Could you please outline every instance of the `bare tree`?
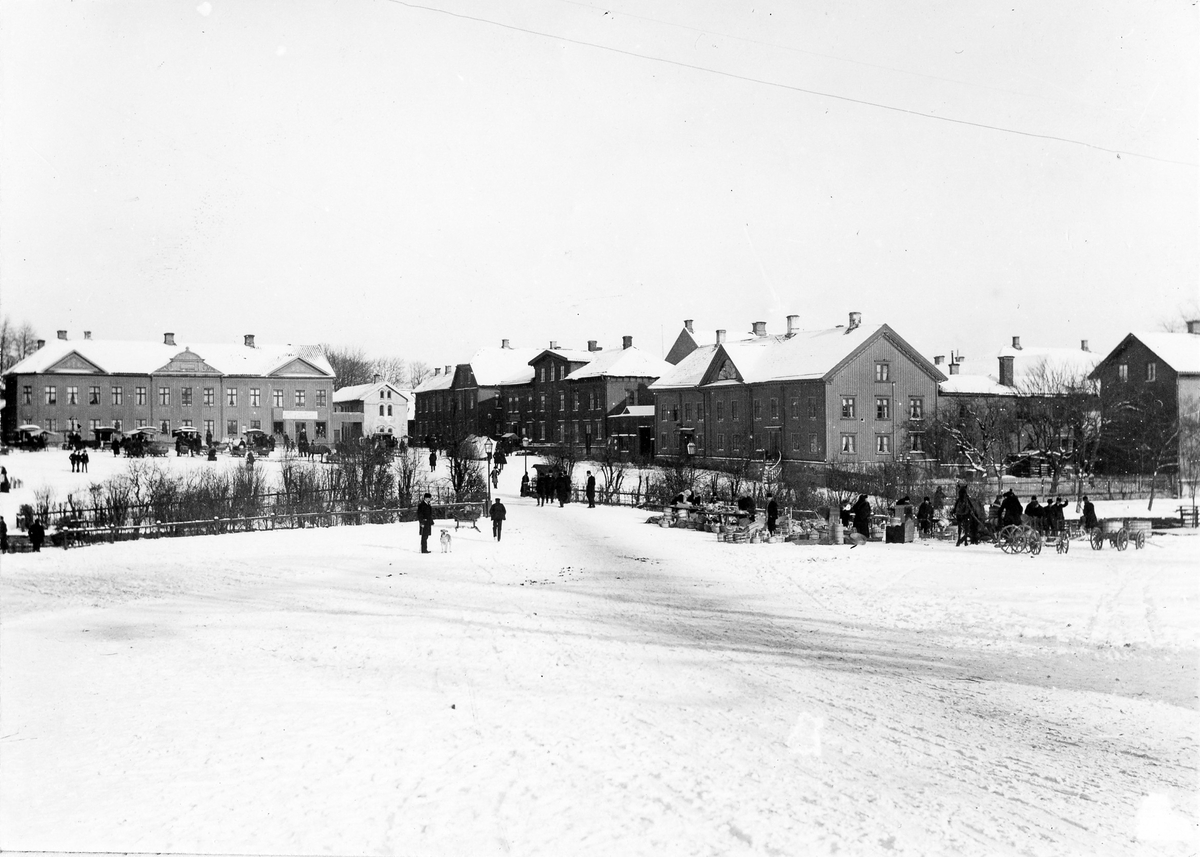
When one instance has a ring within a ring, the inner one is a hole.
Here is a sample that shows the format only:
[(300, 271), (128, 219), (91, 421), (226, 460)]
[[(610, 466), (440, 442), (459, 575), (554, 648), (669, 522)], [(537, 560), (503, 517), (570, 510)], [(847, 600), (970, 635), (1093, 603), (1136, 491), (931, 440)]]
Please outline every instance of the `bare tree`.
[(1046, 466), (1051, 478), (1050, 494), (1057, 494), (1060, 478), (1068, 464), (1075, 464), (1078, 472), (1094, 460), (1102, 424), (1099, 418), (1099, 384), (1077, 369), (1044, 361), (1024, 375), (1018, 384), (1015, 415), (1020, 424), (1020, 430), (1027, 443), (1023, 452), (1036, 456)]
[(0, 321), (0, 374), (4, 373), (23, 359), (37, 350), (37, 334), (33, 327), (26, 321), (20, 325), (15, 325), (8, 316), (1, 316)]
[(614, 444), (609, 443), (603, 445), (598, 451), (594, 458), (603, 479), (601, 490), (602, 502), (611, 503), (614, 495), (620, 491), (630, 465), (625, 455), (616, 449)]
[(408, 382), (411, 389), (415, 389), (432, 374), (432, 368), (427, 364), (421, 361), (410, 361), (408, 369)]
[(487, 490), (486, 475), (481, 460), (477, 441), (472, 437), (460, 434), (446, 443), (445, 453), (451, 486), (454, 491), (457, 502), (468, 502), (482, 499)]
[(926, 437), (930, 448), (940, 461), (958, 463), (986, 478), (994, 478), (999, 492), (1009, 455), (1016, 445), (1020, 426), (1016, 405), (1011, 397), (979, 397), (947, 399), (939, 403), (936, 416), (928, 422)]
[(324, 343), (319, 346), (335, 372), (335, 387), (341, 388), (371, 383), (373, 375), (372, 365), (361, 348), (346, 348)]
[(371, 367), (373, 374), (378, 374), (383, 381), (402, 386), (407, 386), (409, 379), (409, 364), (405, 359), (397, 357), (380, 357), (371, 362)]

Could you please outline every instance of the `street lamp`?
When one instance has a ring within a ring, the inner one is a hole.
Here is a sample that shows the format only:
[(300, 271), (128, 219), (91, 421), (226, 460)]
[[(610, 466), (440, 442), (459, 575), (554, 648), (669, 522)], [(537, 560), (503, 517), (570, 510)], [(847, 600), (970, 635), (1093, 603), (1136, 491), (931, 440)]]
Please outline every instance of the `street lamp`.
[(491, 497), (492, 475), (491, 463), (494, 447), (492, 440), (489, 437), (485, 442), (484, 449), (487, 460), (487, 471), (485, 475), (487, 486), (487, 498), (489, 509), (491, 505)]

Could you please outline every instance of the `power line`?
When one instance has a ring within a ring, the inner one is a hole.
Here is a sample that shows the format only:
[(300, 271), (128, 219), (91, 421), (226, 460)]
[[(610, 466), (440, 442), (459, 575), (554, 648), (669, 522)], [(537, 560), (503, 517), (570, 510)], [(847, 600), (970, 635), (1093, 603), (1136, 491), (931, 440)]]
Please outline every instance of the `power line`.
[(666, 58), (526, 28), (493, 20), (402, 0), (387, 0), (389, 2), (409, 8), (427, 11), (522, 33), (609, 52), (779, 89), (816, 96), (917, 117), (1026, 137), (1082, 146), (1118, 156), (1125, 155), (1168, 164), (1196, 167), (1197, 163), (1170, 159), (1142, 153), (1105, 147), (1086, 141), (933, 114), (896, 106), (749, 76)]

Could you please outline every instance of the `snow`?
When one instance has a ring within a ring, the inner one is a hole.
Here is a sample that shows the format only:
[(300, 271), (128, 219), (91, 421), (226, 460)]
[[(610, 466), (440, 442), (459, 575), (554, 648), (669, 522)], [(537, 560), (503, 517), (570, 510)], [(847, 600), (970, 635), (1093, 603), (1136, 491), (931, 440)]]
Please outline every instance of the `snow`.
[(1178, 373), (1191, 375), (1200, 374), (1200, 335), (1180, 332), (1160, 332), (1135, 332), (1130, 335), (1139, 340), (1165, 363)]
[[(626, 508), (542, 507), (516, 495), (523, 462), (507, 465), (498, 492), (510, 510), (502, 543), (471, 529), (452, 530), (452, 552), (420, 556), (415, 524), (298, 530), (137, 542), (3, 557), (0, 576), (0, 849), (264, 854), (1189, 854), (1197, 847), (1197, 670), (1200, 537), (1193, 531), (1156, 532), (1146, 549), (1010, 557), (989, 546), (867, 544), (859, 548), (720, 544), (712, 535), (645, 525), (647, 513)], [(89, 475), (70, 475), (65, 453), (28, 453), (1, 460), (25, 485), (0, 500), (7, 521), (24, 495), (45, 483), (61, 493), (124, 465), (96, 455)], [(213, 466), (172, 456), (170, 467)]]

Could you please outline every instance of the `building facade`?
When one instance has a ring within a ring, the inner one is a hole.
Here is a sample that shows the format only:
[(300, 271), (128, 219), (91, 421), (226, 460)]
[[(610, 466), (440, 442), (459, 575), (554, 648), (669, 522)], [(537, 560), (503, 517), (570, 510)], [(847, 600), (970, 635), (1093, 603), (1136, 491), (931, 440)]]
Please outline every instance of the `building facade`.
[(91, 440), (95, 429), (109, 426), (124, 432), (149, 425), (168, 435), (178, 427), (191, 426), (216, 439), (239, 436), (251, 429), (312, 439), (328, 436), (332, 406), (333, 370), (316, 347), (256, 346), (253, 335), (247, 335), (242, 346), (219, 344), (178, 346), (170, 332), (158, 343), (85, 339), (69, 341), (66, 332), (11, 368), (5, 375), (6, 399), (4, 430), (7, 437), (18, 425), (33, 424), (65, 435), (74, 431)]
[(353, 441), (360, 437), (371, 437), (385, 435), (399, 440), (408, 435), (409, 394), (389, 382), (376, 380), (369, 384), (357, 385), (336, 390), (333, 394), (333, 442)]

